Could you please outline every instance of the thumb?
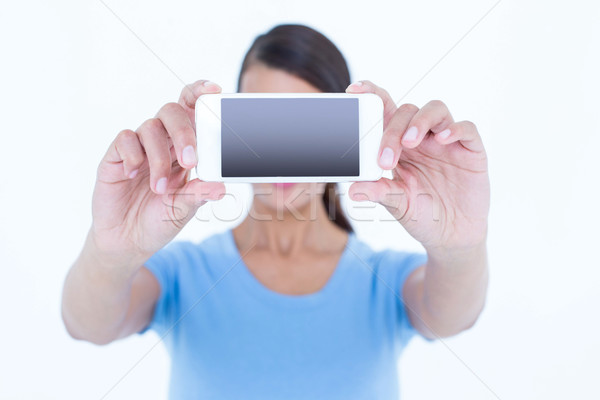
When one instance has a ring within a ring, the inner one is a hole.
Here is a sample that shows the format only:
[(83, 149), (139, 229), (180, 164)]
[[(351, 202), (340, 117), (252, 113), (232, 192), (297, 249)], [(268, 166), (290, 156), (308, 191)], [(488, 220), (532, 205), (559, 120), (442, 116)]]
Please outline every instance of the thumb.
[(197, 178), (189, 181), (184, 185), (171, 193), (165, 194), (163, 204), (165, 204), (166, 212), (169, 219), (181, 227), (187, 223), (195, 214), (198, 209), (208, 201), (222, 199), (226, 192), (224, 183), (220, 182), (206, 182)]
[(399, 221), (405, 216), (408, 209), (408, 198), (407, 187), (403, 182), (382, 177), (378, 181), (356, 182), (351, 185), (348, 192), (351, 198), (356, 201), (372, 201), (382, 205)]

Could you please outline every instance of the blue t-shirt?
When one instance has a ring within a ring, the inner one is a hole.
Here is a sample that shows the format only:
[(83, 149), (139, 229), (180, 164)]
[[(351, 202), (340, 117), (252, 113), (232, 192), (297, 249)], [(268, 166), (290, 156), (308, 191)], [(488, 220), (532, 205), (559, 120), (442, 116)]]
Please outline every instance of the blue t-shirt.
[(351, 233), (338, 265), (324, 287), (317, 292), (305, 295), (285, 295), (267, 288), (247, 268), (235, 243), (232, 230), (224, 230), (197, 243), (186, 241), (173, 241), (154, 255), (144, 264), (157, 278), (162, 290), (150, 325), (140, 333), (152, 328), (162, 337), (172, 360), (169, 394), (172, 400), (189, 399), (247, 400), (292, 399), (398, 399), (397, 363), (399, 355), (416, 331), (410, 323), (402, 299), (403, 282), (413, 270), (426, 262), (426, 254), (402, 252), (394, 250), (375, 251)]

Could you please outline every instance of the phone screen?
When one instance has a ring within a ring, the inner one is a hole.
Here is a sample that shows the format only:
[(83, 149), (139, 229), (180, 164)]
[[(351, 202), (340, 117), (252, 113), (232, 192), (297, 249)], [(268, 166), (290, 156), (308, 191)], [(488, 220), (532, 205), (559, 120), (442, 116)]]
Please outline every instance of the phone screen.
[(261, 177), (276, 176), (280, 177), (311, 176), (359, 176), (359, 107), (357, 98), (340, 99), (314, 98), (227, 98), (221, 100), (221, 168), (223, 177)]

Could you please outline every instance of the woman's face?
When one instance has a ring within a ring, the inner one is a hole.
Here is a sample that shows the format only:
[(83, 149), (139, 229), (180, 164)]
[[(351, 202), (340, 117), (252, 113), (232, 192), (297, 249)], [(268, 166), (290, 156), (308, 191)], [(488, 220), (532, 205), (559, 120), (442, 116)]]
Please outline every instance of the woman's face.
[[(325, 189), (326, 183), (252, 183), (256, 201), (273, 211), (278, 210), (294, 212), (295, 209), (299, 211), (310, 207), (310, 203), (321, 199)], [(267, 93), (286, 92), (296, 92), (317, 93), (321, 91), (307, 82), (283, 70), (269, 67), (263, 64), (257, 63), (247, 68), (241, 77), (240, 92), (263, 92)]]

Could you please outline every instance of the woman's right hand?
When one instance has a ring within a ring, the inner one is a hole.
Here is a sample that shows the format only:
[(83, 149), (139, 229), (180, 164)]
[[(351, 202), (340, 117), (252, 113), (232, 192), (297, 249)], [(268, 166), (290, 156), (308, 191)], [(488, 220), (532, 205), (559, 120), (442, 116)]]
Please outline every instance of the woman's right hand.
[(121, 261), (146, 259), (172, 240), (183, 227), (195, 214), (196, 210), (208, 200), (218, 200), (225, 195), (224, 183), (202, 181), (198, 179), (188, 180), (190, 169), (196, 166), (195, 104), (198, 97), (205, 93), (219, 93), (222, 89), (216, 84), (203, 79), (183, 88), (178, 104), (169, 102), (159, 110), (155, 117), (147, 120), (136, 131), (123, 130), (116, 137), (98, 167), (92, 205), (93, 223), (89, 234), (96, 251), (112, 259)]

